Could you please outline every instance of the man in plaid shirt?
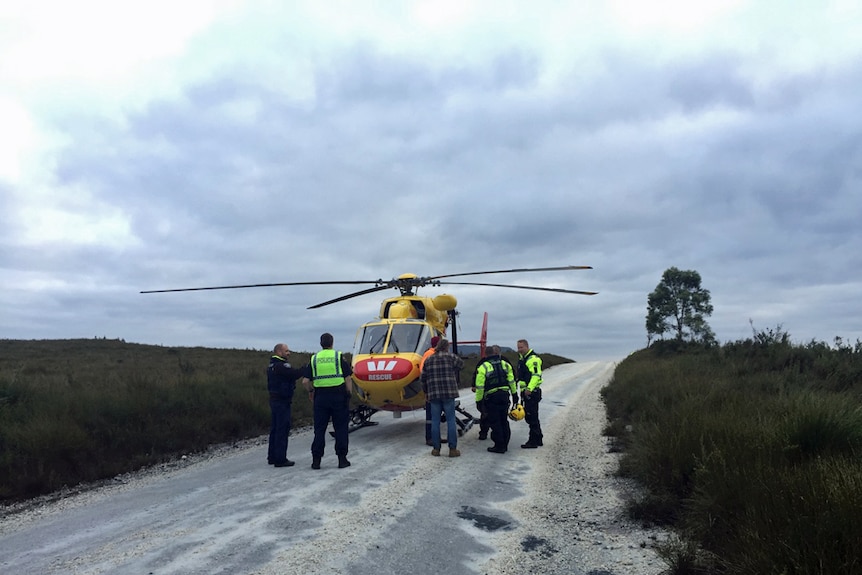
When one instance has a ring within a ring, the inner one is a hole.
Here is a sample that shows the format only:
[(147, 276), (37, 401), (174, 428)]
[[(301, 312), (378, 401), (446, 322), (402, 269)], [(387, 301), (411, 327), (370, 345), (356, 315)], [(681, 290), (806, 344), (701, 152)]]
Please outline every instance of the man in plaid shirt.
[(463, 359), (449, 352), (449, 341), (441, 337), (435, 348), (435, 352), (426, 359), (421, 375), (422, 387), (431, 408), (432, 428), (432, 456), (440, 456), (441, 440), (440, 428), (441, 412), (445, 414), (447, 426), (447, 441), (449, 449), (449, 457), (460, 457), (460, 452), (457, 448), (457, 434), (455, 410), (455, 400), (459, 395), (459, 389), (458, 384), (460, 371), (463, 366)]

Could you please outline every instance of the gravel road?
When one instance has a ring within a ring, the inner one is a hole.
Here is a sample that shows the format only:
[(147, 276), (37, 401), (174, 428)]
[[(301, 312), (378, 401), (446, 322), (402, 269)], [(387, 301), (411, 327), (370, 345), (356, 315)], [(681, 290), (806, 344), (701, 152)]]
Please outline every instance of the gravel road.
[[(476, 427), (459, 440), (462, 458), (432, 457), (424, 442), (424, 413), (406, 414), (400, 419), (377, 413), (380, 425), (351, 433), (350, 468), (339, 470), (329, 442), (321, 471), (310, 470), (310, 430), (294, 430), (288, 456), (298, 461), (295, 467), (277, 469), (267, 465), (264, 437), (186, 457), (178, 462), (119, 477), (107, 485), (0, 511), (0, 572), (20, 574), (252, 574), (265, 575), (333, 573), (356, 575), (391, 573), (657, 575), (665, 568), (651, 547), (667, 534), (633, 525), (621, 516), (626, 483), (612, 475), (617, 462), (601, 432), (605, 419), (599, 391), (613, 374), (613, 362), (563, 364), (546, 370), (541, 411), (546, 447), (530, 451), (518, 447), (528, 436), (525, 422), (514, 422), (511, 450), (503, 456), (486, 452), (489, 441), (478, 441)], [(461, 396), (462, 407), (476, 413), (471, 393)]]

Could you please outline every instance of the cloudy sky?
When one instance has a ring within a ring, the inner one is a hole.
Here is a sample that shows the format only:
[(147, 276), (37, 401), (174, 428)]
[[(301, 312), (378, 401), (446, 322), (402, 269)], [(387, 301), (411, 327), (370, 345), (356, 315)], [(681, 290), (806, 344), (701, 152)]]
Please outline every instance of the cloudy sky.
[(341, 349), (350, 350), (357, 326), (377, 316), (380, 300), (397, 292), (379, 292), (310, 311), (307, 307), (365, 286), (291, 287), (144, 295), (141, 290), (253, 283), (390, 279), (404, 273), (431, 275), (530, 267), (590, 265), (594, 270), (481, 276), (471, 280), (599, 291), (593, 297), (474, 286), (426, 287), (420, 294), (452, 293), (459, 299), (459, 339), (477, 339), (483, 312), (489, 312), (489, 340), (509, 346), (526, 336), (535, 349), (584, 360), (621, 358), (646, 344), (646, 299), (669, 266), (698, 271), (715, 307), (709, 322), (721, 343), (751, 336), (753, 330), (782, 326), (796, 342), (862, 339), (862, 105), (862, 5), (852, 1), (684, 1), (524, 2), (449, 0), (406, 2), (200, 0), (135, 2), (36, 0), (0, 7), (0, 339), (110, 338), (148, 344), (266, 349), (282, 339), (295, 349), (315, 351), (320, 331), (331, 331)]

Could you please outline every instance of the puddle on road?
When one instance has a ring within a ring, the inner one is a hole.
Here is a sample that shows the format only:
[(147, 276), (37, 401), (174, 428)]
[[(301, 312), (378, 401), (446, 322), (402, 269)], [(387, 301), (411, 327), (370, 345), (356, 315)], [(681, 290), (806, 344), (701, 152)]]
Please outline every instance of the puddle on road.
[(551, 545), (546, 539), (537, 537), (529, 534), (521, 543), (522, 549), (526, 552), (538, 551), (542, 556), (549, 557), (559, 551)]
[(511, 529), (511, 522), (497, 517), (480, 513), (476, 508), (468, 506), (462, 506), (461, 511), (457, 513), (458, 517), (472, 522), (476, 527), (485, 531), (491, 532)]

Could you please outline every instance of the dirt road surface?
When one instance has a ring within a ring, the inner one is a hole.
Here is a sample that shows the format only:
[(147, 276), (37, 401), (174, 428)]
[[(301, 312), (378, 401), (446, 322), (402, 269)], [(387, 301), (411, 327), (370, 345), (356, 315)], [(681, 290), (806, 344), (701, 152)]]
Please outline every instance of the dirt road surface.
[[(401, 574), (556, 573), (594, 575), (657, 575), (663, 567), (650, 546), (662, 535), (635, 527), (621, 517), (622, 483), (612, 475), (616, 462), (600, 432), (605, 420), (598, 392), (614, 373), (611, 361), (560, 365), (546, 370), (541, 411), (546, 447), (529, 451), (519, 447), (527, 438), (527, 424), (515, 421), (509, 453), (501, 455), (486, 452), (490, 441), (479, 441), (475, 427), (459, 439), (460, 458), (432, 457), (424, 442), (424, 412), (406, 414), (400, 419), (381, 413), (374, 415), (380, 424), (350, 434), (350, 468), (338, 469), (330, 437), (321, 471), (310, 469), (311, 431), (298, 429), (291, 437), (288, 456), (298, 462), (294, 467), (277, 469), (266, 464), (266, 444), (261, 441), (181, 468), (135, 475), (122, 481), (6, 516), (0, 522), (0, 572), (11, 574), (184, 574)], [(465, 390), (460, 404), (473, 414), (477, 413), (472, 395)]]

